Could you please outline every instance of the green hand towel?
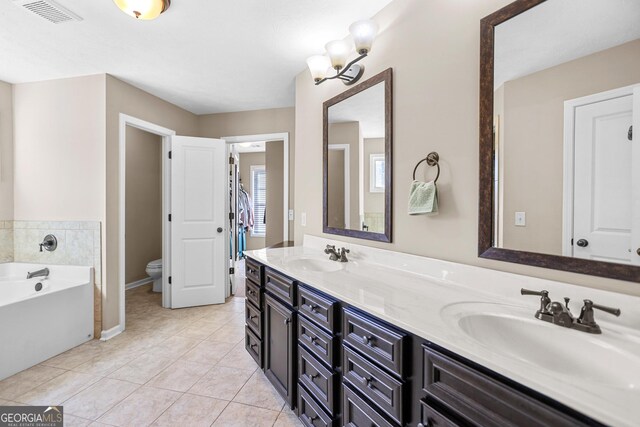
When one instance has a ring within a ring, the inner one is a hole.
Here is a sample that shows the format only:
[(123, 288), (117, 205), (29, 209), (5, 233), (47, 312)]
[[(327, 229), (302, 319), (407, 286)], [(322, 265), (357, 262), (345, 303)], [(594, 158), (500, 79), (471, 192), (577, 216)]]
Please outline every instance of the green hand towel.
[(437, 188), (434, 181), (427, 182), (413, 181), (411, 185), (408, 206), (408, 212), (410, 215), (431, 214), (436, 214), (438, 211), (438, 205)]

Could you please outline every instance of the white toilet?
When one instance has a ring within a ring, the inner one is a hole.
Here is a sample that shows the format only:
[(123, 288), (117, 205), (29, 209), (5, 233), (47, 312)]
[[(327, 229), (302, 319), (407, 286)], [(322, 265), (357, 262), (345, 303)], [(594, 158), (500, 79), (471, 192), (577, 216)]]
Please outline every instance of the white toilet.
[(154, 280), (152, 288), (153, 292), (162, 292), (162, 259), (160, 259), (149, 262), (146, 268), (146, 273)]

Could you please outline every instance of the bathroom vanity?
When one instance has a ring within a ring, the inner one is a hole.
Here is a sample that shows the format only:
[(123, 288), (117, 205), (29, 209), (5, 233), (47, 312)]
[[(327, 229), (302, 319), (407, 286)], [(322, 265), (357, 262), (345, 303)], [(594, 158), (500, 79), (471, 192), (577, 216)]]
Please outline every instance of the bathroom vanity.
[[(522, 308), (494, 292), (510, 280), (516, 295), (518, 278), (529, 287), (543, 286), (559, 298), (561, 289), (569, 294), (580, 289), (572, 286), (381, 250), (351, 245), (353, 259), (346, 263), (328, 260), (321, 250), (325, 240), (306, 236), (304, 247), (269, 249), (250, 252), (247, 261), (246, 348), (290, 407), (296, 410), (302, 423), (309, 426), (463, 426), (543, 425), (564, 426), (591, 425), (634, 425), (639, 410), (629, 403), (640, 396), (632, 389), (635, 378), (627, 378), (626, 390), (601, 388), (599, 374), (594, 372), (591, 378), (579, 378), (580, 367), (571, 366), (564, 375), (537, 370), (535, 354), (528, 360), (518, 351), (529, 352), (528, 348), (502, 348), (492, 340), (490, 329), (499, 330), (503, 325), (500, 319), (521, 328), (524, 342), (530, 328), (541, 331), (549, 347), (565, 346), (567, 356), (574, 356), (579, 366), (581, 339), (593, 346), (592, 356), (597, 359), (599, 342), (588, 334), (539, 321), (533, 317), (538, 301), (525, 296), (515, 296)], [(621, 333), (624, 327), (610, 324), (604, 313), (597, 313), (603, 327), (602, 341)], [(493, 287), (483, 292), (465, 285), (464, 280), (475, 276), (478, 285), (494, 279)], [(522, 343), (509, 337), (511, 328), (505, 327), (506, 346), (523, 347)], [(557, 353), (543, 348), (541, 353), (551, 359)], [(440, 278), (429, 274), (425, 269), (440, 269)], [(537, 332), (532, 332), (531, 340), (539, 343)], [(626, 350), (639, 350), (637, 341)], [(554, 369), (565, 369), (560, 360)], [(566, 341), (554, 343), (556, 335)], [(631, 357), (627, 363), (639, 361)]]

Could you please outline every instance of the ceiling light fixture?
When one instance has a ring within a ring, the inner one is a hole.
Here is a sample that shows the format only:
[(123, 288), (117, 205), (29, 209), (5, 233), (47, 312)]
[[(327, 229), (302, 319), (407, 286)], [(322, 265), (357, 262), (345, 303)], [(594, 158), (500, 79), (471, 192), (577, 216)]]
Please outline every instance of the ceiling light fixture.
[(171, 0), (114, 0), (114, 3), (125, 13), (137, 19), (146, 20), (151, 20), (156, 18), (170, 7)]
[[(307, 64), (316, 85), (320, 84), (327, 80), (339, 79), (346, 85), (351, 85), (360, 79), (364, 72), (364, 66), (356, 64), (361, 60), (367, 56), (371, 49), (375, 37), (378, 31), (377, 25), (372, 20), (362, 20), (354, 23), (349, 27), (355, 46), (356, 51), (359, 56), (352, 61), (346, 64), (348, 57), (352, 50), (352, 45), (343, 40), (337, 40), (327, 43), (325, 47), (327, 55), (315, 55), (307, 59)], [(326, 77), (332, 67), (337, 72), (334, 76)]]

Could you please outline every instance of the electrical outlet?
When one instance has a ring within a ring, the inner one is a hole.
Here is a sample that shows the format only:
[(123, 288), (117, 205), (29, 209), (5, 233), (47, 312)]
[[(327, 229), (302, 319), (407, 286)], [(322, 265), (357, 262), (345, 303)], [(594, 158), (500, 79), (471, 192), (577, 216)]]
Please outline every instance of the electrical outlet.
[(306, 227), (306, 212), (302, 212), (301, 215), (301, 226)]
[(288, 219), (289, 221), (293, 221), (294, 219), (294, 210), (292, 209), (291, 208), (288, 212)]
[(526, 213), (524, 212), (515, 212), (515, 226), (522, 226), (522, 227), (526, 226)]

